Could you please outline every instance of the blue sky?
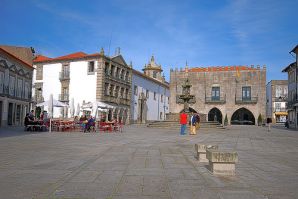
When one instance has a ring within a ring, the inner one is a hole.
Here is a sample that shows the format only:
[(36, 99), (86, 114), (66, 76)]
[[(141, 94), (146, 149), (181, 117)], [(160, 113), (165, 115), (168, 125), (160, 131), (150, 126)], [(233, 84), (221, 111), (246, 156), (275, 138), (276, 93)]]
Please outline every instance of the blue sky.
[(298, 0), (215, 0), (211, 1), (201, 0), (116, 0), (105, 1), (53, 0), (0, 0), (0, 17), (1, 21), (0, 44), (34, 47), (37, 52), (46, 56), (55, 57), (81, 51), (88, 53), (95, 53), (100, 51), (102, 46), (107, 54), (113, 55), (117, 47), (121, 47), (121, 52), (128, 64), (131, 60), (135, 69), (141, 70), (153, 53), (158, 64), (162, 65), (167, 80), (169, 80), (170, 68), (176, 68), (184, 67), (186, 62), (191, 67), (246, 65), (267, 65), (267, 81), (274, 79), (286, 79), (287, 75), (280, 72), (283, 68), (295, 60), (289, 53), (298, 43), (298, 22), (297, 18), (298, 6)]

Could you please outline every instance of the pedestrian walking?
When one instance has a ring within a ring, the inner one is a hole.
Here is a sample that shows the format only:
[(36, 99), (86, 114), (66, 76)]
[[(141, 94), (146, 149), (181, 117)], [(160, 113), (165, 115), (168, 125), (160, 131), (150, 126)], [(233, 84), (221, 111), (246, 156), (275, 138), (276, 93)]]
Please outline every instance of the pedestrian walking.
[(196, 130), (200, 128), (200, 118), (199, 114), (196, 114), (195, 116), (196, 120), (195, 129), (195, 134), (197, 134)]
[(180, 115), (180, 122), (181, 126), (180, 135), (185, 135), (186, 133), (185, 134), (187, 122), (187, 114), (184, 112), (183, 111)]
[(192, 113), (192, 115), (190, 119), (190, 135), (195, 135), (196, 133), (196, 118), (194, 113)]

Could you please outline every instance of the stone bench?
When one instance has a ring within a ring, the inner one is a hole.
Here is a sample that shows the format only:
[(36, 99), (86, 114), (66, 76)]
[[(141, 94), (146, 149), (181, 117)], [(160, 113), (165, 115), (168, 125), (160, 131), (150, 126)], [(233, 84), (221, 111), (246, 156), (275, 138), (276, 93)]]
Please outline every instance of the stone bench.
[(235, 175), (235, 163), (238, 162), (238, 155), (236, 152), (226, 151), (221, 151), (209, 149), (207, 149), (206, 156), (206, 157), (209, 161), (209, 168), (213, 174), (226, 175)]
[(216, 145), (209, 145), (199, 144), (195, 144), (195, 151), (197, 154), (196, 158), (197, 158), (199, 162), (208, 162), (208, 159), (206, 157), (206, 149), (212, 149), (217, 150), (218, 148), (218, 146)]

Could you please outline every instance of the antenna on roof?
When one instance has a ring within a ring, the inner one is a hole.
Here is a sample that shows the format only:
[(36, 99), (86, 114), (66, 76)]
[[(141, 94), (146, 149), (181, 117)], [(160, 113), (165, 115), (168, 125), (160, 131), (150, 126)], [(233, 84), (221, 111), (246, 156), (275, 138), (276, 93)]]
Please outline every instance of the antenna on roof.
[(110, 56), (110, 50), (112, 37), (112, 31), (111, 34), (109, 43), (108, 52), (108, 56)]

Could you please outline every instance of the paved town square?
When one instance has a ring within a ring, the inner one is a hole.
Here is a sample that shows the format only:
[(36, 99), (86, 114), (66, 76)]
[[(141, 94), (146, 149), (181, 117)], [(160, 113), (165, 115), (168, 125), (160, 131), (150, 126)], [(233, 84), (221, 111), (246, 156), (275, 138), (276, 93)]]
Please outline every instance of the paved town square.
[[(109, 199), (132, 198), (151, 199), (155, 198), (170, 199), (195, 198), (204, 199), (229, 199), (234, 198), (254, 199), (297, 198), (298, 176), (297, 168), (298, 156), (298, 136), (297, 131), (288, 130), (281, 127), (273, 127), (269, 133), (266, 127), (248, 126), (230, 126), (226, 129), (201, 129), (197, 135), (188, 135), (182, 136), (174, 130), (148, 128), (144, 126), (131, 125), (126, 127), (123, 133), (85, 133), (77, 132), (52, 132), (32, 133), (24, 132), (20, 129), (6, 128), (0, 130), (0, 197), (9, 199), (18, 198), (98, 198)], [(216, 144), (222, 149), (234, 150), (238, 153), (239, 160), (236, 164), (236, 175), (231, 177), (214, 176), (207, 168), (207, 163), (199, 163), (195, 157), (194, 144)]]

